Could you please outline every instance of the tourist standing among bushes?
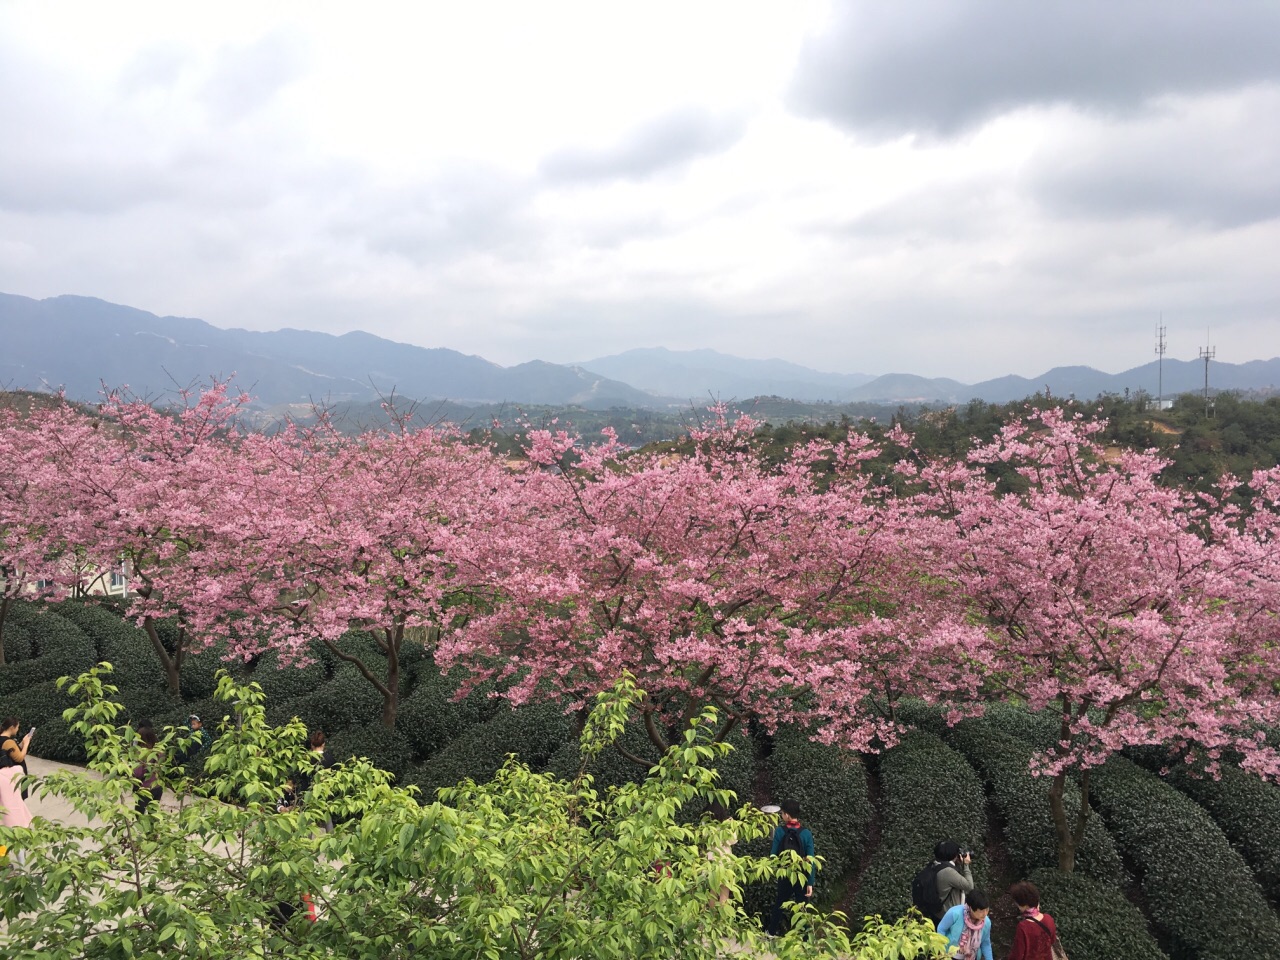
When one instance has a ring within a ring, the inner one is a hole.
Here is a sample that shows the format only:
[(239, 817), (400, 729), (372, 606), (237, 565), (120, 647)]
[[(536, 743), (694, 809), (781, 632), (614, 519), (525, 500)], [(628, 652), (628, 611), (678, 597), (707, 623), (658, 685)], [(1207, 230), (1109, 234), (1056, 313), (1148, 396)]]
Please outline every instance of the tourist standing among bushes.
[(189, 763), (198, 758), (203, 751), (207, 749), (210, 743), (210, 734), (204, 729), (202, 720), (198, 715), (192, 714), (189, 718), (189, 736), (183, 748), (182, 758), (184, 763)]
[(938, 925), (938, 932), (947, 937), (951, 947), (956, 948), (953, 956), (959, 960), (993, 960), (991, 941), (991, 921), (989, 915), (989, 904), (985, 895), (978, 890), (967, 894), (966, 902), (948, 910)]
[(309, 757), (312, 765), (308, 768), (298, 772), (293, 781), (298, 796), (302, 795), (310, 789), (315, 772), (320, 769), (331, 769), (334, 765), (334, 760), (327, 746), (327, 739), (324, 731), (317, 729), (309, 734)]
[(772, 841), (771, 856), (777, 856), (785, 850), (792, 850), (802, 857), (810, 867), (806, 883), (800, 883), (788, 877), (778, 878), (777, 898), (767, 929), (768, 933), (775, 936), (781, 933), (783, 914), (783, 905), (788, 902), (802, 902), (812, 898), (816, 875), (816, 867), (814, 861), (814, 841), (811, 831), (800, 823), (800, 806), (794, 801), (787, 800), (781, 804), (783, 822), (775, 828)]
[(143, 724), (138, 731), (138, 739), (144, 750), (142, 762), (137, 765), (132, 772), (132, 777), (135, 782), (136, 809), (140, 813), (146, 813), (152, 805), (160, 800), (163, 794), (163, 786), (160, 780), (160, 775), (163, 757), (157, 746), (157, 738), (153, 727), (149, 724)]
[(1029, 881), (1021, 881), (1010, 888), (1009, 893), (1019, 907), (1020, 916), (1016, 926), (1012, 948), (1007, 960), (1054, 960), (1053, 946), (1058, 940), (1056, 925), (1052, 917), (1040, 911), (1040, 894), (1038, 888)]
[(935, 878), (943, 915), (951, 909), (964, 903), (966, 894), (975, 889), (971, 871), (971, 854), (962, 851), (956, 842), (948, 840), (938, 844), (934, 850), (935, 861), (941, 865)]
[[(29, 731), (19, 742), (17, 738), (20, 722), (19, 718), (10, 716), (0, 721), (0, 797), (0, 823), (10, 828), (28, 828), (31, 823), (31, 815), (24, 801), (18, 782), (24, 773), (24, 764), (33, 731)], [(21, 851), (16, 859), (21, 862)]]
[(312, 752), (318, 756), (320, 769), (331, 769), (334, 765), (334, 760), (327, 746), (326, 734), (321, 730), (316, 730), (311, 733), (309, 741)]

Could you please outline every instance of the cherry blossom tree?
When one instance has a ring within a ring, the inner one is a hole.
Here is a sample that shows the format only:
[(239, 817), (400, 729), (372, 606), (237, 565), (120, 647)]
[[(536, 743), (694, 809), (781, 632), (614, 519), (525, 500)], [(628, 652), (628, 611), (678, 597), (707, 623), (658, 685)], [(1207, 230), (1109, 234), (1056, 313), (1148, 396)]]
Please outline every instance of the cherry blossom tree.
[[(83, 593), (114, 571), (126, 570), (136, 598), (131, 610), (143, 627), (165, 672), (170, 691), (178, 693), (182, 664), (190, 650), (214, 643), (217, 634), (200, 630), (193, 641), (191, 622), (204, 628), (227, 612), (217, 601), (239, 569), (226, 545), (239, 542), (238, 521), (220, 510), (246, 461), (237, 455), (235, 420), (247, 396), (229, 396), (227, 383), (217, 383), (202, 392), (182, 391), (179, 406), (162, 410), (125, 393), (111, 393), (95, 413), (65, 404), (46, 407), (4, 425), (1, 442), (14, 452), (19, 467), (10, 478), (4, 527), (24, 552), (10, 561), (30, 579), (39, 575), (55, 598)], [(181, 624), (175, 650), (168, 650), (158, 633), (157, 620), (172, 616)]]
[[(1166, 462), (1151, 453), (1103, 448), (1096, 439), (1104, 424), (1050, 409), (1006, 426), (993, 440), (975, 445), (966, 462), (928, 463), (915, 477), (926, 489), (918, 502), (938, 518), (933, 537), (936, 568), (987, 627), (956, 646), (953, 655), (974, 665), (985, 677), (981, 690), (952, 692), (959, 703), (983, 697), (1013, 698), (1058, 716), (1058, 743), (1038, 760), (1037, 772), (1051, 778), (1050, 802), (1058, 836), (1060, 868), (1070, 873), (1089, 815), (1090, 772), (1114, 753), (1131, 745), (1196, 744), (1215, 757), (1228, 748), (1244, 752), (1248, 766), (1269, 777), (1280, 777), (1280, 756), (1263, 744), (1259, 725), (1280, 721), (1280, 704), (1273, 693), (1280, 676), (1274, 617), (1260, 630), (1232, 566), (1258, 542), (1256, 528), (1238, 525), (1230, 547), (1212, 532), (1222, 526), (1213, 516), (1222, 505), (1158, 482)], [(1063, 801), (1066, 779), (1077, 775), (1083, 800), (1071, 817)], [(1003, 493), (992, 476), (1010, 466), (1016, 470), (1018, 490)]]
[[(832, 447), (816, 443), (796, 448), (776, 469), (764, 464), (752, 448), (756, 423), (745, 417), (731, 423), (719, 409), (711, 427), (692, 431), (690, 453), (629, 453), (609, 434), (600, 445), (585, 447), (564, 432), (531, 432), (528, 470), (519, 479), (524, 514), (512, 511), (491, 557), (490, 582), (498, 602), (441, 641), (441, 661), (466, 664), (474, 679), (501, 678), (513, 702), (552, 694), (583, 705), (629, 670), (649, 692), (639, 711), (646, 733), (658, 752), (706, 704), (721, 711), (720, 739), (753, 717), (767, 728), (808, 716), (820, 701), (855, 704), (856, 718), (846, 717), (840, 740), (851, 747), (865, 746), (891, 729), (862, 708), (872, 676), (856, 669), (860, 639), (887, 630), (879, 613), (893, 609), (886, 581), (899, 545), (900, 515), (860, 467), (874, 452), (868, 439), (855, 435)], [(632, 755), (630, 759), (647, 764), (654, 758)]]
[[(242, 570), (258, 572), (242, 578), (225, 601), (245, 616), (235, 647), (242, 654), (257, 652), (266, 644), (283, 650), (286, 659), (307, 657), (312, 644), (320, 644), (339, 660), (352, 665), (383, 698), (382, 724), (394, 728), (398, 708), (402, 652), (412, 633), (427, 641), (480, 596), (486, 530), (501, 507), (510, 480), (488, 450), (464, 444), (448, 429), (410, 429), (410, 417), (396, 415), (390, 427), (345, 437), (324, 417), (305, 429), (292, 425), (271, 438), (243, 443), (241, 454), (258, 465), (251, 473), (262, 479), (258, 493), (240, 503)], [(353, 629), (372, 634), (382, 657), (372, 658), (342, 640)]]
[(32, 397), (26, 405), (10, 404), (0, 411), (0, 461), (5, 465), (0, 475), (0, 663), (3, 663), (3, 624), (11, 603), (18, 598), (58, 597), (82, 591), (85, 577), (97, 577), (81, 545), (68, 538), (63, 521), (70, 509), (63, 483), (62, 466), (71, 455), (91, 462), (103, 456), (104, 444), (103, 422), (84, 408), (66, 401), (63, 396)]

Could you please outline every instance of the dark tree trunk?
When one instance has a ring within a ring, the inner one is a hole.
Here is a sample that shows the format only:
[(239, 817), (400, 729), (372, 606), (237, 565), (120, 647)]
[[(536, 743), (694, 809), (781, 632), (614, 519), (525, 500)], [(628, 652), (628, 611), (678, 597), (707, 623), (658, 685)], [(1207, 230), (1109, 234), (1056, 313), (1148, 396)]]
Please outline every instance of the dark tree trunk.
[(398, 711), (398, 690), (400, 671), (399, 652), (403, 637), (403, 623), (396, 627), (385, 631), (387, 664), (385, 680), (375, 675), (367, 664), (358, 657), (344, 651), (333, 641), (324, 637), (320, 638), (325, 647), (337, 658), (353, 665), (360, 674), (371, 683), (383, 698), (382, 724), (389, 729), (394, 729)]
[(4, 627), (11, 600), (10, 595), (6, 594), (0, 600), (0, 667), (6, 663), (4, 649)]
[(174, 656), (170, 656), (158, 634), (154, 618), (149, 615), (144, 618), (144, 630), (151, 642), (165, 672), (167, 686), (170, 692), (176, 696), (180, 694), (180, 686), (181, 644)]
[(403, 622), (398, 622), (394, 628), (386, 631), (387, 645), (387, 664), (386, 683), (381, 692), (384, 699), (382, 722), (385, 727), (393, 730), (397, 719), (400, 673), (399, 653), (403, 642), (404, 632)]
[(1075, 837), (1068, 823), (1064, 799), (1066, 772), (1062, 771), (1053, 778), (1049, 793), (1049, 800), (1058, 843), (1059, 868), (1062, 872), (1070, 873), (1074, 871), (1076, 851), (1077, 847)]

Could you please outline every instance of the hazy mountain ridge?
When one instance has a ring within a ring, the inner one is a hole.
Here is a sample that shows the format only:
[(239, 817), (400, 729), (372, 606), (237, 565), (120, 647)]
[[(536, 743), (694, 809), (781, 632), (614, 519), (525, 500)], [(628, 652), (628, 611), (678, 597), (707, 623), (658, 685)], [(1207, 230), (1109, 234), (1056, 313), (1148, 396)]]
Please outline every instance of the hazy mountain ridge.
[[(1103, 393), (1158, 392), (1158, 367), (1155, 361), (1112, 375), (1082, 365), (1054, 368), (1033, 379), (1013, 374), (972, 384), (907, 374), (825, 373), (786, 361), (745, 359), (708, 349), (677, 351), (661, 348), (641, 348), (568, 366), (535, 360), (509, 367), (446, 348), (426, 348), (394, 342), (363, 331), (338, 335), (293, 329), (264, 332), (218, 328), (194, 318), (166, 317), (92, 298), (65, 296), (39, 300), (0, 293), (0, 389), (65, 389), (73, 400), (94, 400), (104, 383), (152, 396), (235, 372), (236, 382), (266, 408), (315, 401), (362, 404), (395, 393), (406, 400), (449, 401), (454, 404), (531, 404), (605, 410), (615, 407), (643, 409), (702, 406), (712, 398), (735, 401), (774, 396), (805, 402), (962, 404), (972, 399), (1003, 403), (1046, 391), (1055, 396), (1090, 399)], [(1264, 390), (1280, 388), (1280, 358), (1235, 364), (1211, 362), (1210, 389)], [(1166, 397), (1203, 388), (1204, 366), (1199, 360), (1164, 360), (1163, 392)]]
[(582, 369), (535, 361), (506, 368), (482, 358), (443, 348), (426, 348), (397, 343), (361, 331), (340, 335), (290, 329), (266, 332), (216, 328), (200, 319), (165, 317), (91, 298), (64, 296), (40, 301), (0, 293), (0, 387), (40, 389), (63, 387), (73, 399), (94, 400), (103, 384), (128, 386), (146, 396), (235, 373), (237, 382), (264, 407), (309, 401), (370, 401), (394, 392), (407, 399), (447, 399), (464, 402), (535, 402), (589, 407), (654, 406), (662, 402), (646, 393)]
[(655, 394), (703, 401), (709, 396), (728, 398), (775, 395), (807, 401), (850, 399), (853, 390), (877, 378), (861, 373), (844, 374), (823, 372), (778, 359), (759, 360), (738, 358), (709, 349), (675, 351), (662, 347), (631, 349), (620, 354), (581, 361), (581, 366)]

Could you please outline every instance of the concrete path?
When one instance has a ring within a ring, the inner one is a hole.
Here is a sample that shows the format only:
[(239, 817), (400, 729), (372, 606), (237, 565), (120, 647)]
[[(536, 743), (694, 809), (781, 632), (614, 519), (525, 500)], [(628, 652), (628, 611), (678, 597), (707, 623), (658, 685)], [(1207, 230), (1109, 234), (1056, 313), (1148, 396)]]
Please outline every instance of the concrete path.
[[(42, 817), (50, 821), (80, 827), (89, 825), (89, 821), (64, 798), (33, 793), (26, 801), (29, 810), (33, 816)], [(33, 777), (42, 776), (55, 772), (66, 772), (79, 773), (95, 779), (101, 779), (101, 774), (82, 766), (41, 759), (33, 755), (28, 755), (28, 772)], [(161, 799), (161, 806), (176, 809), (177, 805), (170, 791)]]

